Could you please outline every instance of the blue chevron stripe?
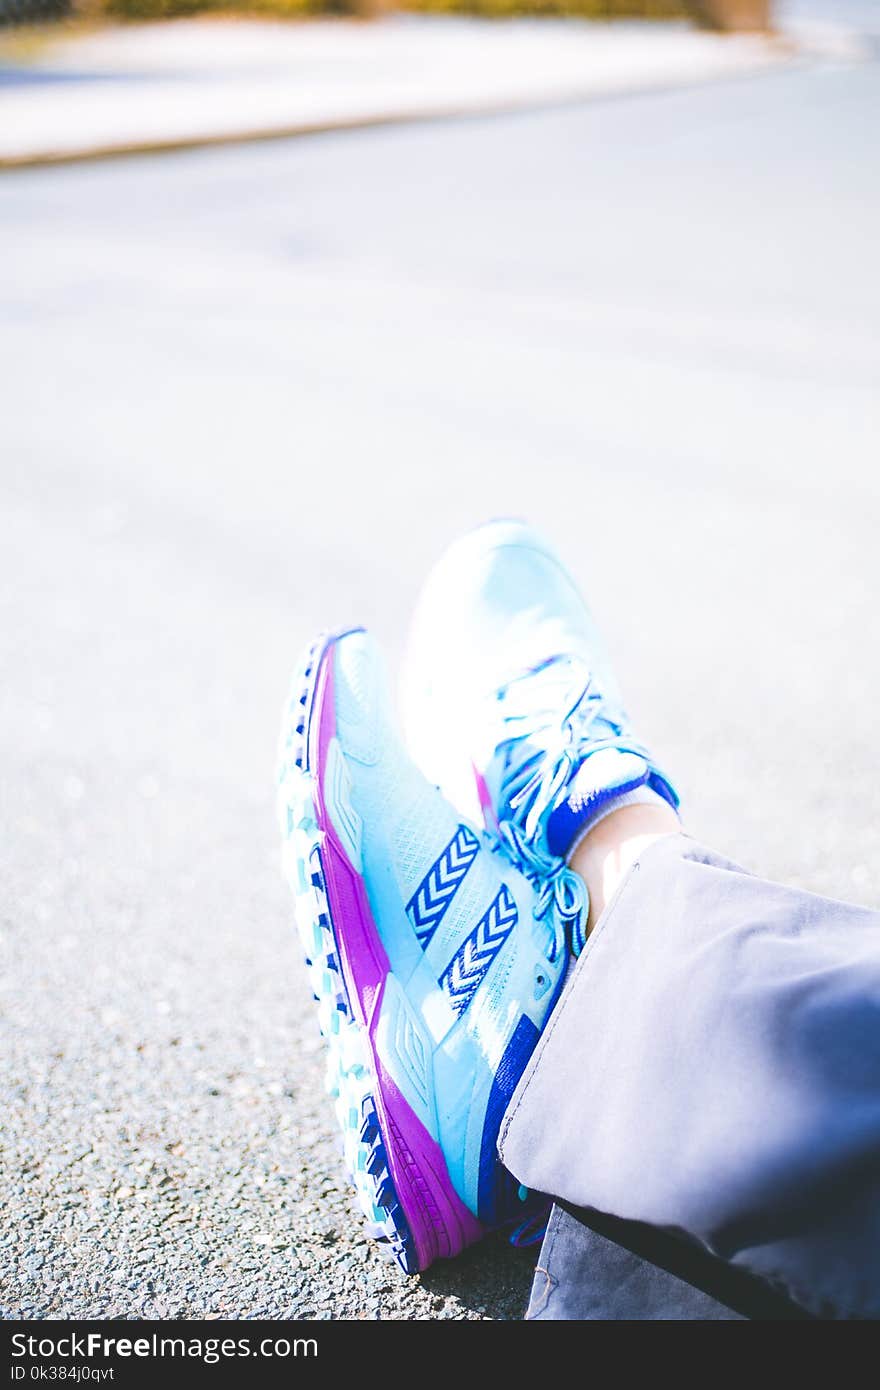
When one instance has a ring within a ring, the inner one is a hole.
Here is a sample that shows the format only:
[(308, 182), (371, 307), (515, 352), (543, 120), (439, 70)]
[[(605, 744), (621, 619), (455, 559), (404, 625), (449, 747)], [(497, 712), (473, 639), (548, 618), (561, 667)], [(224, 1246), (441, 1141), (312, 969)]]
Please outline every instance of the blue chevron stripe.
[(429, 870), (407, 905), (406, 910), (421, 945), (427, 947), (452, 900), (478, 853), (480, 846), (479, 838), (464, 824), (458, 827), (455, 835)]
[(500, 949), (518, 920), (516, 904), (506, 885), (502, 884), (494, 900), (471, 934), (462, 944), (441, 977), (439, 982), (446, 992), (452, 1007), (459, 1016), (466, 1010)]

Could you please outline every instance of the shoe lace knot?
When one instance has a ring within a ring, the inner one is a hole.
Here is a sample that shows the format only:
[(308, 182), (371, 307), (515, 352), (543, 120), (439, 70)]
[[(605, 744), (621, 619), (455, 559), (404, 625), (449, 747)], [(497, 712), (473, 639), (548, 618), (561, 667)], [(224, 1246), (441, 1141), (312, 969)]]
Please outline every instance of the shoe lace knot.
[(623, 711), (617, 709), (584, 663), (568, 655), (554, 655), (510, 680), (499, 691), (507, 734), (496, 750), (503, 760), (498, 799), (531, 842), (539, 838), (544, 821), (561, 800), (562, 794), (583, 760), (586, 745), (591, 753), (610, 747), (641, 754), (645, 751), (624, 734)]

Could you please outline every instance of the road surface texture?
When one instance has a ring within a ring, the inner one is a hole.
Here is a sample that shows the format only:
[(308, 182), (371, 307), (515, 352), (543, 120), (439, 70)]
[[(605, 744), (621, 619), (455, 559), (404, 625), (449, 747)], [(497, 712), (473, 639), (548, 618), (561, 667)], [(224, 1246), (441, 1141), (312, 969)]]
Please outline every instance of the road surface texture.
[(395, 667), (424, 566), (462, 529), (498, 513), (526, 514), (558, 543), (602, 617), (637, 721), (683, 787), (687, 826), (756, 871), (880, 907), (880, 787), (876, 769), (880, 492), (877, 463), (880, 200), (878, 68), (866, 59), (541, 113), (7, 175), (2, 182), (2, 507), (0, 513), (2, 816), (2, 1307), (7, 1316), (521, 1317), (535, 1257), (499, 1239), (411, 1281), (376, 1258), (353, 1212), (321, 1083), (322, 1055), (280, 873), (273, 804), (274, 745), (289, 674), (300, 645), (323, 625), (362, 620), (378, 632)]

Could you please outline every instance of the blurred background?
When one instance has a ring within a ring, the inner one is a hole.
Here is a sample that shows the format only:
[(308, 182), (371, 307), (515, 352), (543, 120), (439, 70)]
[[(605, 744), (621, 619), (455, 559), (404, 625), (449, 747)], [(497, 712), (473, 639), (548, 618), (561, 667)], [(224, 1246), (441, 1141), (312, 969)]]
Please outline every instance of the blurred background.
[(459, 12), (346, 17), (318, 0), (256, 0), (251, 14), (189, 0), (0, 0), (0, 573), (0, 809), (0, 1103), (4, 1116), (0, 1300), (5, 1316), (521, 1317), (535, 1257), (498, 1239), (412, 1281), (377, 1260), (349, 1200), (321, 1082), (321, 1049), (280, 876), (273, 806), (274, 741), (298, 647), (328, 624), (362, 621), (376, 629), (395, 671), (424, 569), (462, 529), (501, 513), (528, 516), (559, 546), (602, 620), (637, 722), (683, 787), (687, 826), (757, 872), (879, 907), (880, 812), (875, 741), (880, 587), (878, 441), (880, 6), (875, 0), (644, 0), (414, 0), (411, 9)]

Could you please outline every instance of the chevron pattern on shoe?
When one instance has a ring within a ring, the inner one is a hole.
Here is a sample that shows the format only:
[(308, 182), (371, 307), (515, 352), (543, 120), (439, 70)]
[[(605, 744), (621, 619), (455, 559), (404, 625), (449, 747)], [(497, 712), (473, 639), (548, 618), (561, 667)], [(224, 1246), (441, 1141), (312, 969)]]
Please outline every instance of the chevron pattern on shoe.
[(463, 823), (427, 873), (407, 905), (407, 913), (421, 945), (426, 948), (480, 849), (479, 838)]
[(502, 884), (496, 897), (469, 937), (465, 940), (440, 978), (440, 983), (446, 992), (452, 1007), (459, 1016), (466, 1010), (490, 966), (518, 920), (516, 904), (506, 885)]

